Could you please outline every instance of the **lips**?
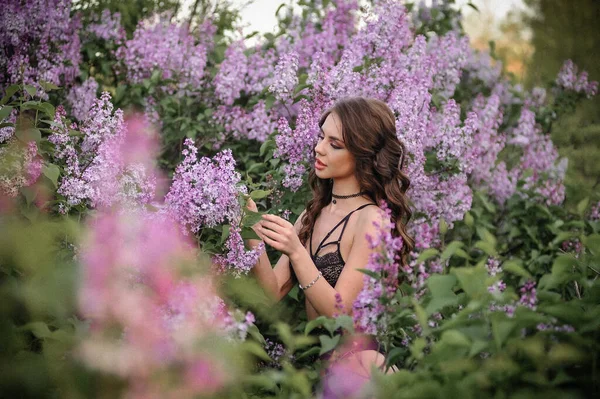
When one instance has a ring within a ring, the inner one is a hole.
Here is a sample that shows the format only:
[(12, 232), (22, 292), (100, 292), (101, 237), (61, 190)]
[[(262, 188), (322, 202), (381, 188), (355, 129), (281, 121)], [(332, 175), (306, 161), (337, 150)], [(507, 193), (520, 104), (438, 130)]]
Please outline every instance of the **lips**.
[(316, 159), (315, 164), (315, 168), (319, 170), (320, 170), (324, 169), (327, 165), (322, 162), (318, 159)]

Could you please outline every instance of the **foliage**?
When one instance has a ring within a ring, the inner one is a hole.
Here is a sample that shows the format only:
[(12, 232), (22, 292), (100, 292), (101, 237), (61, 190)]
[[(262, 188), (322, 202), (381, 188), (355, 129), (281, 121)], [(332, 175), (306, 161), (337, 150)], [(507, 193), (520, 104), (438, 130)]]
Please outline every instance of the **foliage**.
[[(170, 3), (140, 2), (149, 6), (139, 22), (115, 13), (122, 6), (109, 1), (78, 5), (66, 26), (82, 17), (80, 83), (63, 89), (39, 79), (35, 86), (22, 79), (2, 86), (0, 141), (0, 221), (10, 228), (0, 230), (0, 290), (3, 300), (1, 329), (6, 337), (0, 369), (2, 391), (18, 396), (122, 396), (309, 397), (324, 387), (324, 393), (340, 388), (330, 381), (351, 378), (325, 361), (371, 320), (388, 365), (401, 371), (384, 375), (376, 371), (371, 384), (351, 388), (376, 397), (422, 397), (583, 396), (598, 391), (598, 362), (600, 239), (598, 204), (583, 199), (573, 211), (563, 208), (565, 166), (548, 135), (552, 127), (594, 91), (593, 84), (577, 85), (583, 75), (561, 72), (551, 98), (543, 90), (519, 91), (491, 64), (489, 54), (472, 51), (460, 25), (460, 13), (450, 2), (431, 6), (372, 0), (364, 10), (353, 0), (299, 2), (300, 14), (283, 5), (279, 11), (279, 33), (267, 35), (252, 48), (235, 32), (237, 11), (226, 4), (213, 16), (197, 12), (184, 24), (149, 12), (172, 9)], [(346, 95), (372, 96), (386, 101), (395, 113), (399, 137), (406, 145), (414, 216), (409, 226), (418, 244), (409, 264), (400, 269), (394, 254), (402, 243), (389, 235), (389, 225), (371, 239), (372, 248), (381, 248), (364, 270), (367, 290), (360, 295), (353, 315), (306, 320), (303, 295), (296, 287), (278, 304), (271, 303), (248, 272), (261, 249), (246, 250), (243, 239), (256, 238), (251, 229), (261, 215), (244, 209), (249, 197), (268, 212), (297, 219), (310, 195), (306, 182), (321, 112)], [(30, 42), (32, 55), (45, 50)], [(122, 109), (144, 111), (142, 116)]]

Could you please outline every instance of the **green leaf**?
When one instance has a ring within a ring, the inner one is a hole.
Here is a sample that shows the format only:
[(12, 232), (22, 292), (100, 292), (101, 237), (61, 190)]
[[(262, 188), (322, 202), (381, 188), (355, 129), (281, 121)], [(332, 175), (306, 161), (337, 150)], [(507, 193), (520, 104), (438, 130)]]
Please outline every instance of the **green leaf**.
[(272, 361), (272, 360), (265, 350), (261, 345), (256, 342), (250, 341), (246, 341), (243, 346), (243, 349), (249, 353), (265, 361)]
[(30, 331), (38, 338), (47, 338), (52, 336), (52, 332), (49, 329), (47, 324), (43, 322), (40, 321), (36, 322), (32, 322), (25, 325), (19, 328), (19, 330), (24, 331)]
[(255, 190), (250, 193), (250, 198), (252, 198), (254, 200), (261, 199), (267, 197), (271, 192), (271, 190)]
[(380, 280), (382, 276), (378, 273), (371, 270), (358, 268), (357, 270), (377, 280)]
[(552, 289), (557, 287), (564, 283), (569, 281), (573, 279), (574, 275), (574, 268), (577, 262), (577, 260), (571, 255), (559, 255), (555, 260), (552, 266), (552, 270), (549, 279), (543, 281), (545, 283), (542, 287), (542, 280), (540, 283), (540, 288), (548, 289)]
[(3, 105), (9, 102), (11, 97), (17, 92), (20, 90), (20, 86), (15, 84), (10, 86), (6, 89), (5, 94), (1, 101), (0, 100), (0, 105)]
[(260, 157), (264, 156), (264, 155), (268, 148), (270, 148), (274, 147), (275, 142), (271, 139), (267, 139), (261, 146), (259, 152)]
[(341, 315), (335, 318), (335, 323), (336, 329), (338, 328), (342, 328), (347, 331), (352, 332), (354, 332), (354, 322), (352, 317), (348, 315)]
[(273, 95), (270, 95), (266, 98), (265, 103), (265, 107), (267, 110), (271, 109), (276, 99)]
[(477, 241), (474, 245), (474, 247), (479, 249), (481, 250), (488, 255), (491, 256), (497, 257), (498, 255), (494, 245), (488, 242), (484, 241)]
[(338, 335), (331, 337), (324, 335), (320, 335), (319, 338), (321, 345), (321, 349), (318, 355), (322, 355), (334, 349), (338, 345), (340, 340), (340, 336)]
[(426, 313), (430, 315), (446, 306), (452, 306), (458, 304), (458, 299), (456, 295), (453, 291), (453, 288), (457, 281), (456, 277), (453, 275), (442, 275), (436, 274), (428, 278), (426, 283), (432, 296), (432, 298), (427, 305), (425, 309)]
[(59, 89), (59, 87), (50, 82), (45, 81), (41, 80), (39, 83), (42, 88), (45, 92), (50, 92), (50, 91)]
[(583, 216), (587, 207), (589, 203), (590, 199), (589, 197), (586, 197), (578, 203), (576, 209), (577, 209), (577, 213), (581, 216)]
[(222, 229), (222, 232), (219, 243), (222, 244), (226, 241), (229, 236), (231, 226), (229, 225), (224, 225)]
[(422, 252), (421, 253), (417, 259), (416, 263), (422, 263), (431, 258), (439, 254), (439, 250), (435, 248), (429, 248), (427, 249), (426, 249)]
[(496, 344), (497, 350), (501, 350), (502, 346), (510, 334), (514, 329), (516, 325), (516, 320), (508, 319), (507, 316), (501, 313), (495, 313), (491, 316), (492, 332), (493, 336)]
[(20, 190), (24, 197), (25, 197), (27, 205), (31, 204), (33, 201), (37, 196), (38, 191), (32, 187), (22, 187)]
[(461, 332), (457, 330), (450, 330), (442, 332), (441, 341), (447, 344), (452, 346), (469, 347), (471, 346), (471, 342), (467, 336)]
[(31, 128), (27, 129), (17, 129), (16, 134), (15, 132), (16, 137), (20, 140), (25, 143), (27, 143), (31, 141), (40, 142), (41, 140), (41, 132), (39, 129), (35, 128)]
[(323, 327), (327, 319), (325, 316), (320, 316), (308, 322), (306, 325), (304, 333), (307, 335), (313, 330), (317, 327)]
[(251, 227), (257, 223), (262, 219), (262, 213), (258, 212), (254, 212), (249, 210), (245, 210), (245, 215), (242, 221), (242, 226), (247, 227)]
[(27, 93), (32, 97), (35, 97), (37, 93), (37, 88), (31, 85), (25, 85), (24, 88)]
[(592, 254), (598, 256), (600, 253), (600, 234), (594, 234), (587, 236), (583, 237), (583, 244), (589, 249)]
[(448, 245), (444, 250), (441, 255), (441, 257), (440, 257), (442, 261), (449, 259), (458, 249), (463, 247), (464, 245), (462, 242), (458, 241), (453, 241), (448, 244)]
[(43, 167), (42, 172), (53, 184), (55, 188), (57, 188), (57, 184), (58, 178), (60, 174), (60, 170), (58, 166), (51, 163), (49, 163)]
[(485, 283), (488, 276), (487, 271), (483, 265), (475, 267), (468, 267), (454, 268), (449, 272), (456, 276), (459, 282), (459, 285), (468, 296), (475, 299), (483, 297), (488, 294), (487, 287)]
[(469, 227), (473, 227), (474, 223), (474, 219), (471, 213), (472, 212), (467, 212), (465, 215), (464, 219), (464, 223)]
[(518, 260), (507, 260), (509, 261), (505, 261), (502, 265), (502, 270), (506, 272), (507, 272), (527, 278), (532, 278), (531, 274), (525, 269), (524, 269), (522, 265), (522, 261)]
[(5, 119), (9, 116), (13, 109), (13, 107), (11, 106), (5, 106), (0, 109), (0, 121), (4, 120)]

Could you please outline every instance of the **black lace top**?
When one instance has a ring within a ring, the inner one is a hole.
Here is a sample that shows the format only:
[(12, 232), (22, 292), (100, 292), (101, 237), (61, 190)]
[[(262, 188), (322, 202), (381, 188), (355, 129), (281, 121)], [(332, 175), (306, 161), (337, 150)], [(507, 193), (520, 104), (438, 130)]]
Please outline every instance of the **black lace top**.
[[(310, 237), (310, 251), (311, 257), (317, 268), (322, 274), (326, 281), (334, 288), (345, 264), (345, 262), (340, 251), (340, 246), (341, 240), (350, 217), (353, 213), (371, 205), (377, 205), (373, 203), (369, 203), (361, 206), (348, 214), (329, 231), (318, 246), (315, 252), (313, 252), (312, 243), (312, 230)], [(325, 243), (336, 229), (342, 225), (342, 228), (340, 234), (337, 240)], [(327, 253), (321, 256), (317, 255), (321, 250), (330, 245), (337, 245), (336, 251)]]

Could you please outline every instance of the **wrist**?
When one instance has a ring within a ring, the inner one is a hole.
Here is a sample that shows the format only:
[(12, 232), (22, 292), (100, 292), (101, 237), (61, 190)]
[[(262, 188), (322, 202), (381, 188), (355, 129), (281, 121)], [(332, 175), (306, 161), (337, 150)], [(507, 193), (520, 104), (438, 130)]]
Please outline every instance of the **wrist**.
[(304, 252), (305, 253), (306, 252), (305, 248), (301, 247), (295, 250), (288, 255), (289, 258), (293, 265), (294, 264), (300, 263), (300, 260)]

